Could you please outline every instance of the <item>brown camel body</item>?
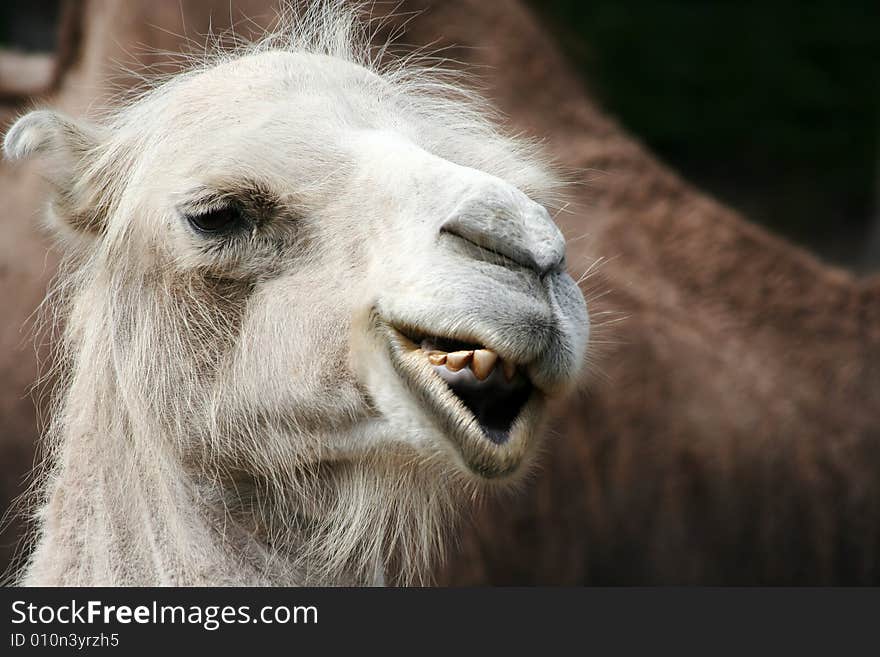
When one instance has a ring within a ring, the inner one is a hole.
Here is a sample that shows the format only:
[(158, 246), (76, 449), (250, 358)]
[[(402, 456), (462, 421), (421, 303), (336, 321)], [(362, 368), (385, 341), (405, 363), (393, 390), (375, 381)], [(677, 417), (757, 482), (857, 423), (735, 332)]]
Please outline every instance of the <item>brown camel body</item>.
[[(521, 2), (404, 2), (403, 11), (427, 9), (408, 23), (405, 42), (450, 46), (443, 54), (473, 65), (514, 127), (544, 137), (560, 164), (577, 171), (570, 212), (558, 218), (569, 240), (569, 264), (576, 276), (603, 258), (583, 284), (595, 321), (616, 320), (595, 330), (593, 353), (583, 392), (558, 409), (557, 421), (538, 472), (521, 492), (488, 501), (463, 528), (438, 579), (439, 583), (877, 583), (880, 571), (880, 282), (855, 279), (766, 233), (681, 181), (595, 108), (581, 84)], [(24, 392), (37, 373), (23, 325), (42, 297), (53, 266), (37, 222), (43, 196), (33, 170), (3, 166), (0, 175), (6, 206), (0, 268), (6, 301), (0, 357), (2, 384), (4, 496), (20, 491), (36, 432), (33, 403)], [(129, 59), (119, 44), (145, 43), (154, 48), (178, 50), (181, 40), (150, 25), (183, 32), (179, 8), (150, 3), (90, 2), (85, 5), (80, 46), (50, 102), (70, 112), (81, 113), (96, 98), (106, 98), (115, 60)], [(209, 4), (214, 4), (214, 27), (229, 10), (226, 2), (188, 5), (185, 30), (192, 35), (206, 31)], [(253, 17), (268, 16), (263, 2), (253, 0), (235, 9)]]

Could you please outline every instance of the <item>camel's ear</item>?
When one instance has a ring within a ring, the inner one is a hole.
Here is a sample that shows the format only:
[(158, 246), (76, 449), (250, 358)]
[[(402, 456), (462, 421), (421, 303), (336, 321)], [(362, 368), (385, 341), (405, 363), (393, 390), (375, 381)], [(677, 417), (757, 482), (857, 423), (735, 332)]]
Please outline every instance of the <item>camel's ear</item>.
[(26, 114), (17, 121), (6, 134), (3, 146), (5, 156), (11, 160), (19, 160), (38, 155), (46, 164), (45, 173), (54, 188), (55, 195), (51, 214), (57, 229), (64, 233), (74, 232), (82, 236), (89, 235), (98, 236), (104, 229), (104, 218), (98, 208), (94, 181), (95, 175), (91, 165), (102, 136), (98, 128), (78, 121), (51, 110), (38, 110)]

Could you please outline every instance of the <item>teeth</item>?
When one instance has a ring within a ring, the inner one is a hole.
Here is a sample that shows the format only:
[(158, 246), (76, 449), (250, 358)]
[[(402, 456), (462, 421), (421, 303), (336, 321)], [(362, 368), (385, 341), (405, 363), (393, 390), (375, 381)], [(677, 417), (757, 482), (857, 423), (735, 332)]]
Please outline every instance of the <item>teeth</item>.
[(473, 352), (473, 358), (471, 367), (477, 379), (482, 381), (486, 379), (492, 372), (498, 359), (498, 355), (493, 351), (484, 349), (480, 349)]
[(517, 367), (515, 363), (500, 358), (497, 353), (489, 349), (478, 349), (476, 350), (466, 350), (448, 353), (438, 350), (431, 350), (425, 352), (430, 363), (435, 366), (444, 366), (452, 372), (456, 372), (470, 365), (475, 377), (480, 381), (486, 380), (500, 363), (505, 378), (509, 383), (516, 375)]
[(513, 362), (505, 360), (502, 364), (503, 368), (503, 372), (506, 380), (510, 381), (513, 379), (516, 372), (516, 366)]
[(474, 354), (474, 351), (456, 351), (448, 354), (446, 360), (446, 367), (453, 372), (458, 371), (465, 367), (471, 360)]

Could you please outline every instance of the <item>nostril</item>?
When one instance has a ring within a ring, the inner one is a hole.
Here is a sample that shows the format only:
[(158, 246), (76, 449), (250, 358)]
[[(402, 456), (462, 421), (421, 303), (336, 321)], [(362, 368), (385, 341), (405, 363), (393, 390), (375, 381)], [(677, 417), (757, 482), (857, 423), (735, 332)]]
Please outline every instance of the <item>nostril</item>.
[(567, 265), (564, 255), (560, 261), (553, 265), (539, 272), (539, 276), (542, 281), (549, 275), (554, 274), (561, 272), (565, 272)]
[(472, 200), (463, 204), (441, 227), (440, 231), (454, 235), (481, 248), (502, 256), (522, 266), (533, 270), (541, 277), (561, 266), (564, 260), (565, 244), (563, 237), (545, 209), (524, 196), (502, 201), (491, 197)]
[(558, 270), (564, 266), (565, 254), (565, 240), (558, 229), (548, 215), (546, 224), (541, 225), (542, 230), (534, 229), (537, 234), (532, 243), (533, 267), (542, 278), (547, 274)]
[(530, 257), (516, 249), (507, 248), (502, 250), (497, 243), (477, 238), (464, 231), (457, 230), (455, 226), (443, 226), (441, 230), (441, 235), (447, 235), (454, 238), (465, 245), (463, 252), (469, 257), (490, 262), (510, 268), (522, 267), (528, 269), (536, 269)]

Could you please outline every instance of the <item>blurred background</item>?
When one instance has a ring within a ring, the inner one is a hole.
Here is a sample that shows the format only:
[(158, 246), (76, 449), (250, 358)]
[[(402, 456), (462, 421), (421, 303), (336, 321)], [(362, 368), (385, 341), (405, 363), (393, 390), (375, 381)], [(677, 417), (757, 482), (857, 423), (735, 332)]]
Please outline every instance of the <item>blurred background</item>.
[[(861, 273), (880, 269), (880, 4), (875, 0), (837, 0), (740, 2), (575, 0), (529, 0), (534, 10), (545, 20), (606, 110), (688, 179), (755, 221), (813, 250), (828, 261)], [(33, 53), (54, 51), (60, 0), (31, 0), (27, 3), (5, 2), (0, 9), (0, 47)], [(39, 62), (31, 58), (32, 76), (40, 75)]]
[(875, 0), (835, 0), (742, 2), (571, 0), (531, 0), (531, 4), (548, 22), (569, 56), (583, 72), (592, 92), (613, 116), (688, 179), (752, 219), (809, 248), (830, 261), (861, 273), (880, 269), (880, 3)]

